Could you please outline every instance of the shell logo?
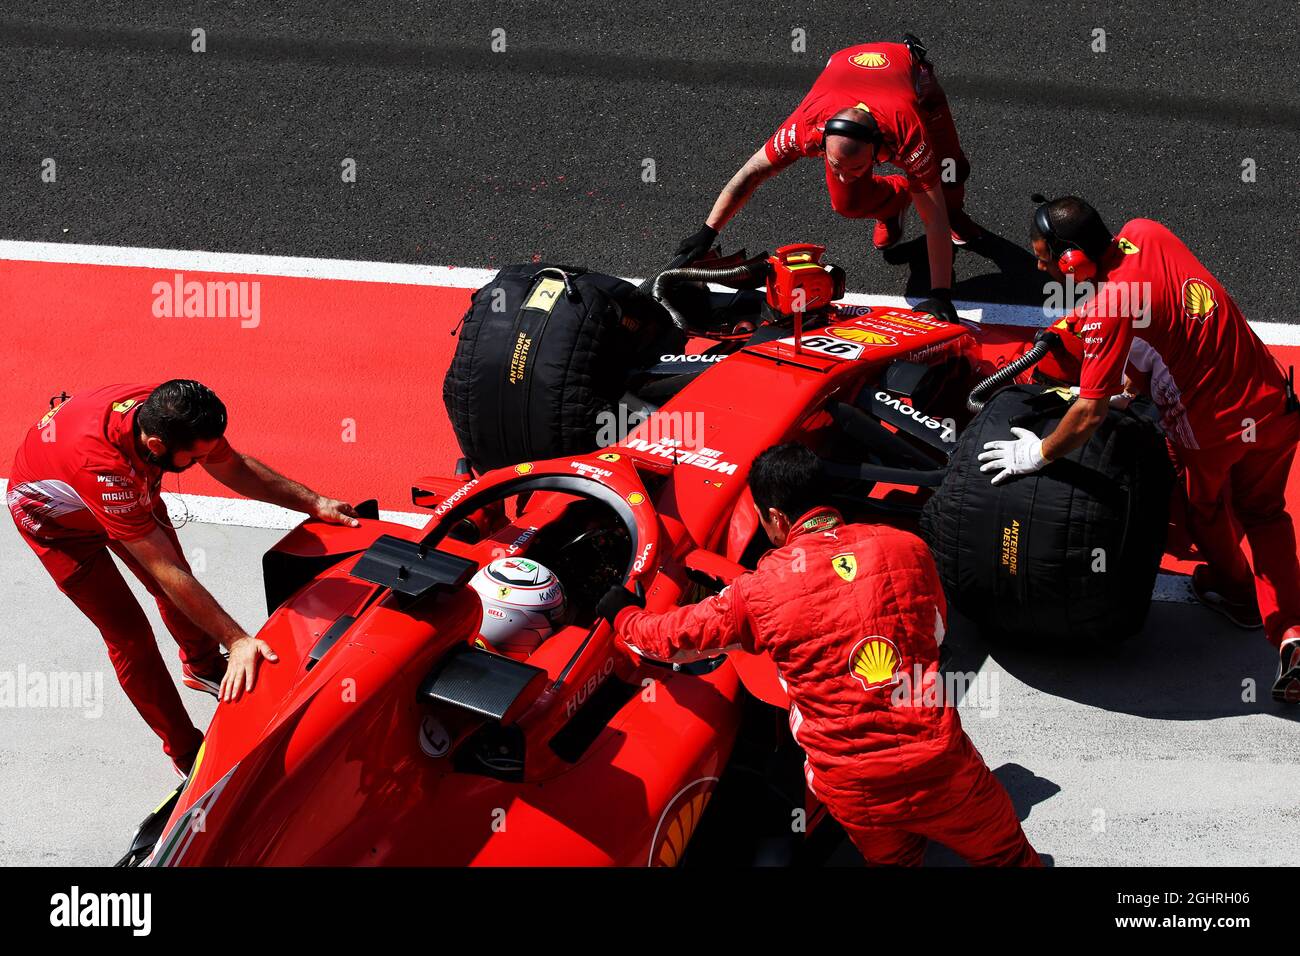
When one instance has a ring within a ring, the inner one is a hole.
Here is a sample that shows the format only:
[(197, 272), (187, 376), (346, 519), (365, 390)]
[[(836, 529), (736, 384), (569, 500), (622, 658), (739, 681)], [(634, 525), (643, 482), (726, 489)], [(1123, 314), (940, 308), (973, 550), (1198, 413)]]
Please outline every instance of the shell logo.
[(1182, 292), (1184, 315), (1189, 319), (1193, 319), (1203, 322), (1214, 317), (1217, 307), (1213, 291), (1207, 284), (1200, 280), (1190, 279), (1184, 283)]
[(628, 503), (635, 506), (642, 504), (645, 500), (645, 496), (638, 492), (634, 492), (629, 494), (626, 499)]
[(897, 341), (891, 336), (881, 333), (857, 327), (832, 327), (827, 330), (831, 335), (848, 341), (871, 345), (896, 345)]
[(874, 51), (868, 51), (856, 55), (850, 58), (850, 61), (853, 65), (868, 69), (883, 69), (889, 65), (889, 59), (885, 53)]
[(899, 681), (899, 668), (901, 661), (898, 649), (894, 643), (881, 636), (872, 636), (864, 639), (855, 647), (850, 656), (850, 673), (867, 690), (893, 685)]
[(672, 867), (678, 865), (711, 797), (713, 786), (717, 781), (717, 777), (706, 777), (692, 782), (682, 789), (671, 801), (661, 817), (651, 844), (650, 856), (647, 862), (649, 866)]
[(514, 470), (517, 474), (524, 475), (528, 474), (534, 470), (534, 465), (531, 463), (523, 463), (516, 466)]

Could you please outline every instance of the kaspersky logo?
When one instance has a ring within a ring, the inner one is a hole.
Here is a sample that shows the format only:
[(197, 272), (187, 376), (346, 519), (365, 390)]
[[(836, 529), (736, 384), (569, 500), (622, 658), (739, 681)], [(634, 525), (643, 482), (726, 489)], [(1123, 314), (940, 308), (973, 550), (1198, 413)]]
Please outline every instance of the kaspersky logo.
[(1217, 309), (1217, 303), (1212, 289), (1204, 282), (1198, 279), (1187, 279), (1184, 284), (1182, 290), (1183, 311), (1186, 318), (1204, 322), (1215, 316)]
[(866, 638), (855, 646), (850, 656), (850, 673), (862, 686), (865, 691), (896, 684), (899, 680), (901, 659), (897, 646), (882, 636), (872, 636)]
[(856, 66), (867, 69), (883, 69), (889, 65), (889, 60), (886, 54), (882, 52), (870, 51), (855, 55), (850, 58), (850, 63)]

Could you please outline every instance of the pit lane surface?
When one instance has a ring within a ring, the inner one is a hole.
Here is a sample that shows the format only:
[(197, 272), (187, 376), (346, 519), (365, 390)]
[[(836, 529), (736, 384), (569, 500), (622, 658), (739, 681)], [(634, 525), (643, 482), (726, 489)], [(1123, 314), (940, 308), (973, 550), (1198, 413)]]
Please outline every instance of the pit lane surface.
[[(968, 208), (976, 218), (1017, 244), (1024, 240), (1031, 191), (1079, 193), (1096, 201), (1115, 227), (1135, 215), (1158, 217), (1187, 239), (1254, 320), (1294, 321), (1294, 265), (1300, 258), (1295, 187), (1300, 178), (1300, 74), (1294, 62), (1295, 5), (1287, 0), (1214, 5), (1155, 2), (1043, 4), (1003, 2), (751, 3), (725, 5), (480, 2), (450, 4), (323, 2), (250, 3), (10, 0), (0, 12), (0, 152), (8, 197), (0, 238), (489, 266), (541, 257), (581, 263), (619, 274), (643, 275), (667, 259), (678, 238), (695, 229), (722, 183), (791, 110), (830, 52), (859, 41), (916, 32), (928, 43), (974, 168)], [(824, 241), (850, 274), (850, 289), (902, 293), (921, 245), (913, 241), (884, 259), (869, 250), (867, 229), (829, 211), (819, 166), (808, 161), (765, 187), (724, 237), (757, 250), (792, 241)], [(1040, 285), (1015, 247), (995, 242), (958, 256), (959, 296), (1031, 299)], [(206, 53), (190, 52), (194, 28), (206, 30)], [(41, 163), (56, 160), (58, 182), (42, 183)], [(341, 182), (341, 162), (357, 161), (356, 183)], [(806, 52), (792, 52), (793, 30), (805, 30)], [(1256, 163), (1256, 182), (1241, 181), (1246, 159)], [(1106, 53), (1092, 50), (1095, 30), (1105, 30)]]
[[(949, 633), (956, 649), (952, 670), (976, 672), (961, 712), (966, 729), (1012, 797), (1032, 843), (1056, 865), (1292, 865), (1297, 861), (1289, 836), (1300, 826), (1294, 786), (1300, 772), (1294, 711), (1287, 716), (1270, 702), (1244, 702), (1243, 681), (1252, 680), (1266, 691), (1276, 659), (1259, 635), (1237, 631), (1197, 606), (1156, 604), (1146, 631), (1113, 657), (1066, 662), (1036, 659), (1002, 649), (987, 650), (961, 621)], [(110, 864), (123, 853), (135, 826), (176, 783), (158, 744), (116, 684), (99, 636), (42, 574), (32, 574), (33, 561), (8, 520), (0, 523), (0, 580), (5, 580), (6, 611), (0, 617), (0, 672), (73, 673), (99, 674), (103, 698), (66, 699), (63, 706), (0, 709), (0, 865)], [(190, 523), (179, 531), (183, 545), (200, 578), (243, 625), (253, 628), (266, 618), (258, 568), (261, 554), (283, 532)], [(127, 576), (149, 614), (174, 677), (180, 678), (173, 643), (160, 625), (152, 600)], [(199, 726), (204, 726), (215, 708), (213, 698), (181, 688), (184, 699)], [(934, 865), (954, 863), (953, 855), (934, 847), (927, 860)], [(855, 863), (853, 849), (843, 845), (832, 862)]]

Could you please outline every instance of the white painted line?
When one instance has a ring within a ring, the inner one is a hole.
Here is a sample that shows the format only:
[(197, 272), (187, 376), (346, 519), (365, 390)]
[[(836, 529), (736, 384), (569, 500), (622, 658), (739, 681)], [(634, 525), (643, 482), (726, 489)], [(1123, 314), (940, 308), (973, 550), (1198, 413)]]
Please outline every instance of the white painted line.
[(286, 277), (475, 289), (487, 283), (496, 275), (497, 270), (489, 269), (267, 255), (0, 240), (0, 260), (142, 268), (164, 270)]
[[(206, 523), (257, 528), (289, 530), (298, 525), (305, 517), (302, 513), (271, 504), (253, 500), (164, 492), (163, 496), (174, 524), (179, 527), (188, 522)], [(381, 509), (379, 513), (382, 520), (417, 528), (426, 527), (432, 514), (385, 510)]]
[[(257, 275), (472, 289), (480, 288), (497, 274), (494, 269), (201, 251), (0, 240), (0, 260), (110, 266), (247, 275)], [(983, 324), (1037, 327), (1059, 318), (1061, 313), (1035, 306), (977, 302), (958, 300), (955, 304), (961, 317)], [(1300, 346), (1300, 324), (1251, 321), (1252, 328), (1267, 345)], [(921, 301), (922, 297), (911, 297), (850, 293), (841, 300), (849, 304), (904, 308)]]
[[(246, 499), (163, 492), (163, 497), (173, 522), (178, 528), (189, 522), (237, 526), (250, 528), (288, 530), (297, 526), (305, 517), (302, 513), (264, 502)], [(379, 513), (382, 520), (415, 528), (423, 528), (429, 523), (432, 514), (380, 509)], [(0, 497), (7, 491), (8, 479), (0, 479)]]

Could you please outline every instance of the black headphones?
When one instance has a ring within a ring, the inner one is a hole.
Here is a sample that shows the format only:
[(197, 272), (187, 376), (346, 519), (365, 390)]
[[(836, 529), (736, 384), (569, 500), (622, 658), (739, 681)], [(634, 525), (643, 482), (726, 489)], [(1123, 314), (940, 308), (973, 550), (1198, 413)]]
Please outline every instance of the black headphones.
[(1049, 213), (1049, 202), (1042, 194), (1034, 193), (1030, 200), (1039, 204), (1034, 214), (1035, 229), (1047, 241), (1051, 254), (1057, 258), (1057, 266), (1063, 273), (1072, 275), (1081, 282), (1091, 281), (1097, 275), (1097, 265), (1078, 243), (1061, 237), (1053, 228)]
[(854, 140), (879, 146), (883, 144), (884, 138), (880, 129), (873, 121), (871, 125), (853, 120), (842, 118), (832, 118), (827, 121), (824, 128), (824, 136), (837, 135), (841, 135)]

